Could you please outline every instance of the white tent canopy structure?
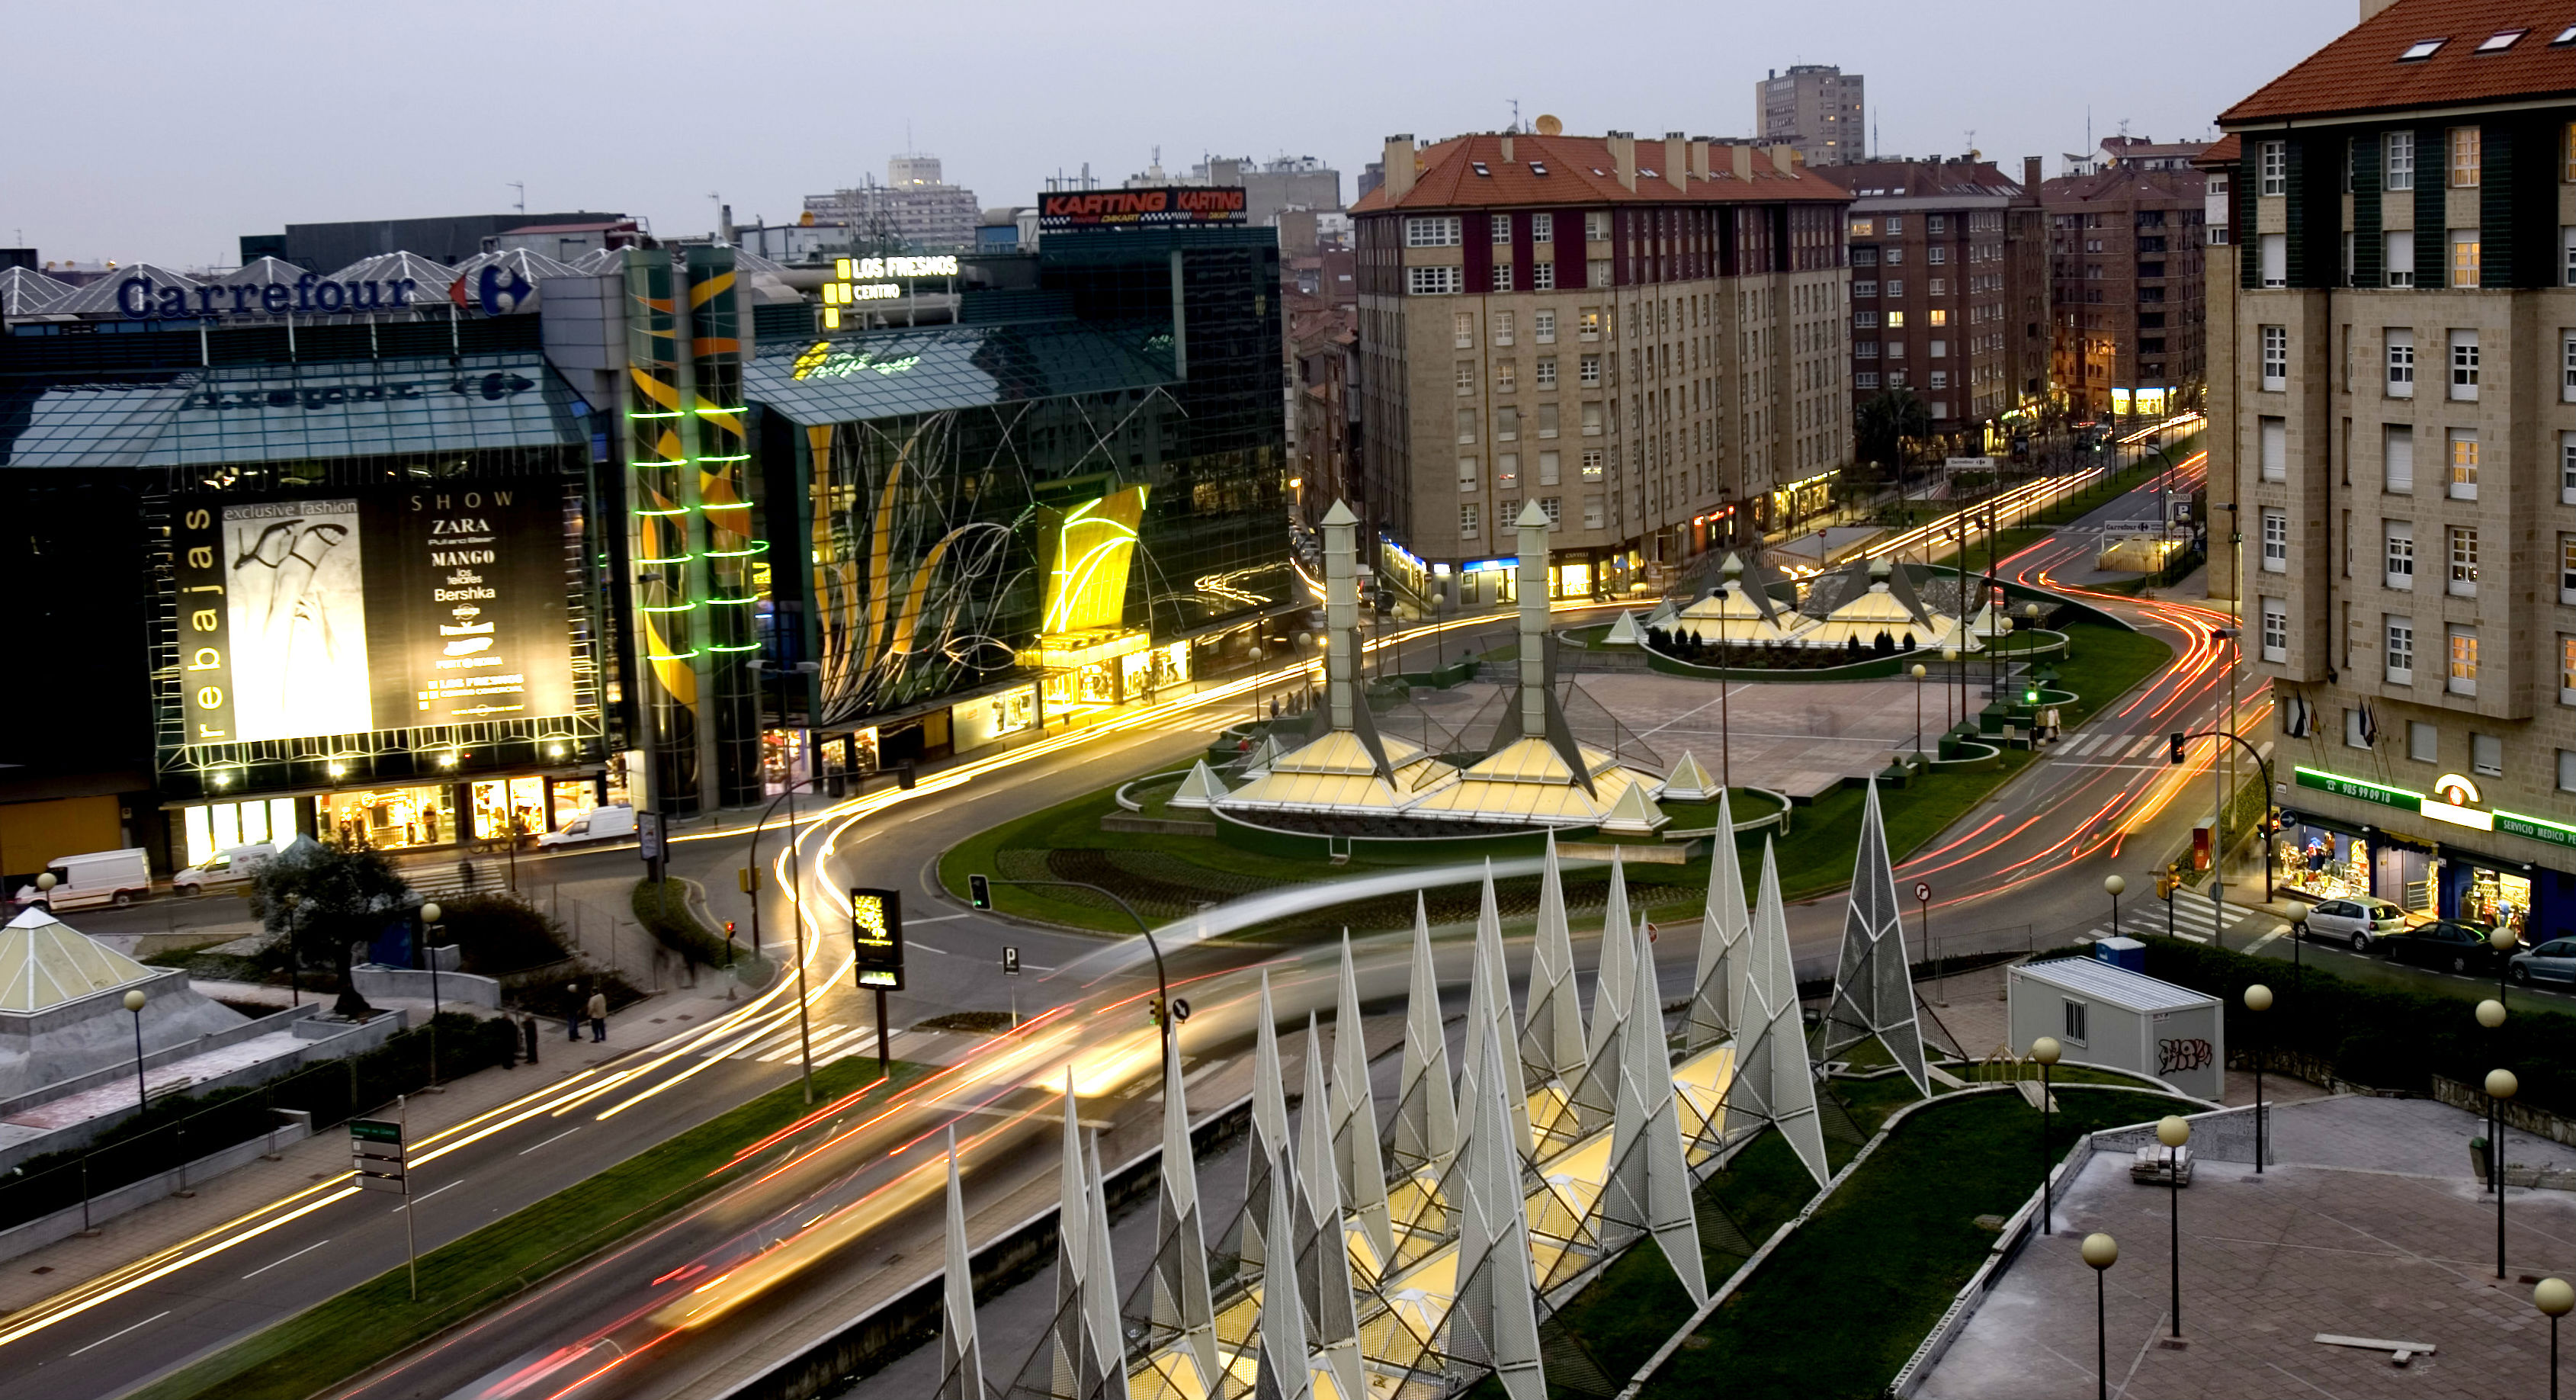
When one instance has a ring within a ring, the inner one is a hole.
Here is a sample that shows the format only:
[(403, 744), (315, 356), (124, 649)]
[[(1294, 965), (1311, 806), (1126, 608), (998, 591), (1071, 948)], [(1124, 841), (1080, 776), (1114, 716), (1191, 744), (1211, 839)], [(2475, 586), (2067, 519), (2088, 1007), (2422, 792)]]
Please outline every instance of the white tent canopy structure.
[(1871, 779), (1867, 789), (1834, 991), (1821, 1031), (1821, 1057), (1829, 1059), (1839, 1051), (1876, 1037), (1922, 1096), (1930, 1093), (1915, 995), (1901, 923), (1902, 914), (1886, 843), (1876, 780)]

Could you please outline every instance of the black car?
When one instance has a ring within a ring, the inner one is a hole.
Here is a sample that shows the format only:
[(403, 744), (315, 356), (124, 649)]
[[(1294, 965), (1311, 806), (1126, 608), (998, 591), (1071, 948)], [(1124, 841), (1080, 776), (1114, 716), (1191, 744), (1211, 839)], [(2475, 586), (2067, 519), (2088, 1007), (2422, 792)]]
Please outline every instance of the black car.
[(2378, 944), (2393, 960), (2456, 973), (2494, 974), (2502, 957), (2488, 942), (2493, 926), (2462, 920), (2437, 920), (2407, 931), (2378, 939)]

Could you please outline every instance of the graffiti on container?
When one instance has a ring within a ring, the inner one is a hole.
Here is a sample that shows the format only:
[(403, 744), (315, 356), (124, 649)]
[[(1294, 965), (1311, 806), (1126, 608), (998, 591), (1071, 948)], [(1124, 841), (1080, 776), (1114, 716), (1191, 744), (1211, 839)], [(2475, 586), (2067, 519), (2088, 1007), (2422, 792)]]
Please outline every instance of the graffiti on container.
[(2194, 1071), (2206, 1068), (2213, 1062), (2214, 1054), (2210, 1041), (2198, 1038), (2172, 1038), (2159, 1041), (2159, 1077), (2168, 1077), (2177, 1073)]

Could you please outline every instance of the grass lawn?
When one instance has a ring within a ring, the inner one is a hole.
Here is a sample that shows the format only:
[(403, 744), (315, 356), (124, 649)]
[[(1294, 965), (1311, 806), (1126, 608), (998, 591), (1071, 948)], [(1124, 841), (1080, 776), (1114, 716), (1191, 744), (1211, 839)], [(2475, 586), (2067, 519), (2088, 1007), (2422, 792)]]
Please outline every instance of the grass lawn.
[[(745, 1165), (725, 1170), (741, 1146), (795, 1122), (809, 1112), (799, 1087), (790, 1084), (419, 1258), (420, 1302), (410, 1302), (405, 1269), (394, 1269), (212, 1355), (136, 1393), (137, 1400), (304, 1400), (559, 1272), (741, 1177)], [(816, 1070), (814, 1087), (825, 1101), (853, 1093), (876, 1079), (874, 1064), (851, 1058)], [(932, 1066), (897, 1064), (892, 1085), (869, 1090), (865, 1103), (928, 1073)], [(778, 1149), (750, 1160), (774, 1165)]]
[[(1997, 1240), (1975, 1217), (2012, 1214), (2034, 1190), (2037, 1114), (2017, 1095), (1978, 1095), (1929, 1106), (1906, 1120), (1863, 1168), (1665, 1363), (1642, 1393), (1649, 1398), (1725, 1395), (1731, 1400), (1877, 1396), (1936, 1321)], [(2068, 1143), (2081, 1131), (2150, 1120), (2173, 1110), (2177, 1100), (2152, 1094), (2089, 1092), (2061, 1097), (2054, 1125)]]

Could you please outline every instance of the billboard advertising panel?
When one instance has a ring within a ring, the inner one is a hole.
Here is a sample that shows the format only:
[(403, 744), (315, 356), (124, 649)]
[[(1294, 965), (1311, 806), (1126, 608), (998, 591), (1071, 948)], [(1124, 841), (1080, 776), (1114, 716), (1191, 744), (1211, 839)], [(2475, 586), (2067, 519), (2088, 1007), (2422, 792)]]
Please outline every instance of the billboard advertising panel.
[(1242, 187), (1182, 186), (1128, 189), (1051, 192), (1040, 195), (1039, 222), (1040, 232), (1063, 231), (1079, 228), (1121, 228), (1219, 224), (1240, 225), (1246, 221), (1246, 190)]
[(562, 487), (551, 481), (462, 483), (285, 499), (191, 497), (178, 502), (173, 553), (188, 743), (248, 742), (571, 714), (575, 701), (567, 618)]

